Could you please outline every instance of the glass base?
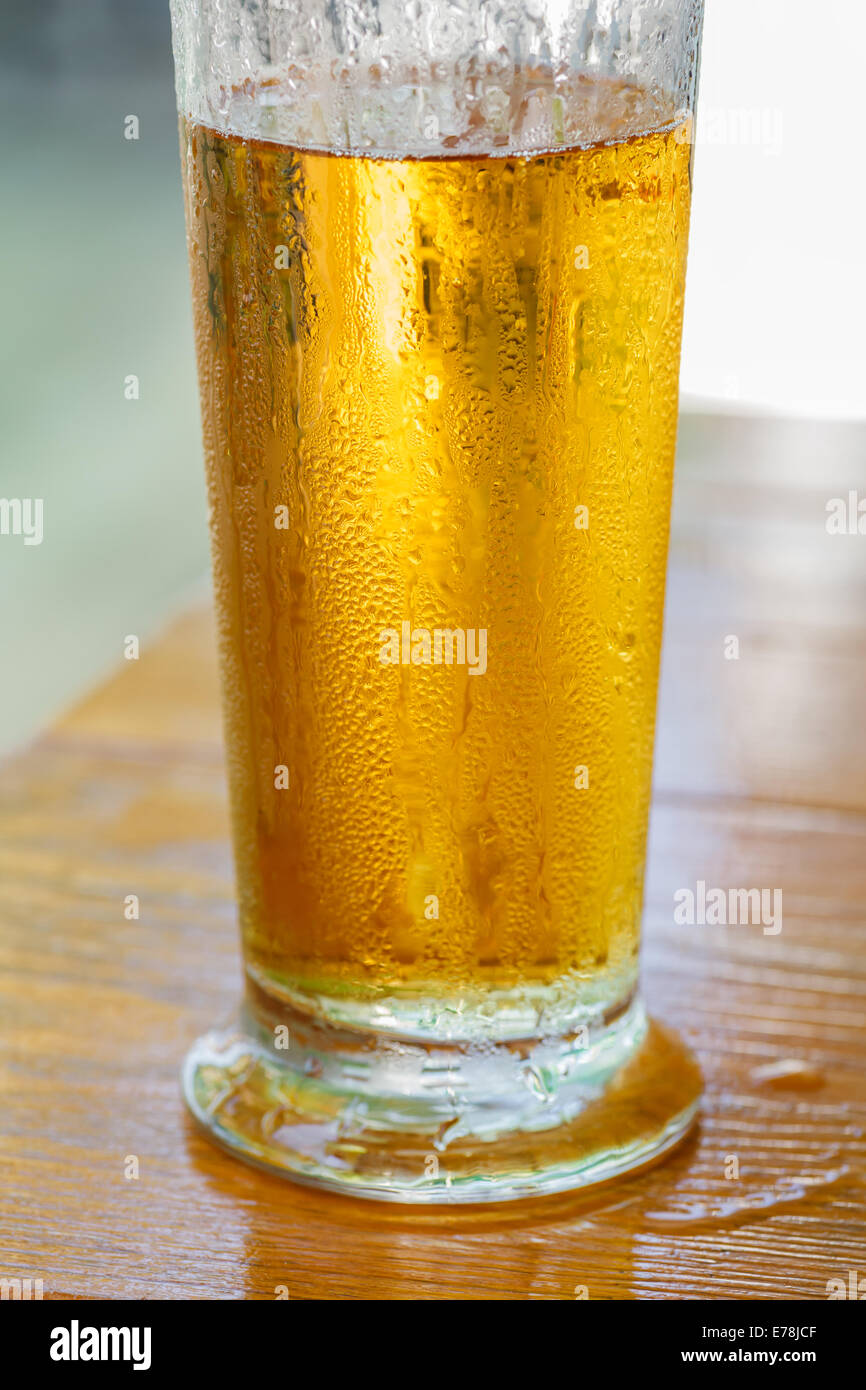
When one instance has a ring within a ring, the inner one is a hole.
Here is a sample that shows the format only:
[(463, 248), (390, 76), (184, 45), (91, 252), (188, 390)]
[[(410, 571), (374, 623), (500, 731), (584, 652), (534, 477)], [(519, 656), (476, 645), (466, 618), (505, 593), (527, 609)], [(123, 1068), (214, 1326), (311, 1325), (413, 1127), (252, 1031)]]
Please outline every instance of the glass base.
[(232, 1154), (301, 1182), (388, 1202), (499, 1202), (568, 1190), (611, 1179), (665, 1155), (692, 1126), (701, 1092), (701, 1074), (687, 1047), (668, 1029), (648, 1019), (638, 1000), (597, 1033), (504, 1042), (433, 1045), (340, 1030), (282, 1010), (267, 1016), (246, 1006), (235, 1025), (198, 1038), (183, 1066), (183, 1095), (198, 1123)]
[(244, 1008), (236, 1024), (200, 1037), (187, 1056), (183, 1072), (183, 1092), (193, 1116), (216, 1141), (241, 1158), (299, 1181), (365, 1198), (420, 1204), (498, 1202), (585, 1187), (617, 1176), (658, 1159), (684, 1137), (696, 1116), (702, 1084), (695, 1058), (673, 1032), (647, 1018), (639, 1001), (633, 1001), (616, 1019), (595, 1030), (581, 1029), (571, 1035), (500, 1042), (429, 1043), (341, 1030), (285, 1009)]

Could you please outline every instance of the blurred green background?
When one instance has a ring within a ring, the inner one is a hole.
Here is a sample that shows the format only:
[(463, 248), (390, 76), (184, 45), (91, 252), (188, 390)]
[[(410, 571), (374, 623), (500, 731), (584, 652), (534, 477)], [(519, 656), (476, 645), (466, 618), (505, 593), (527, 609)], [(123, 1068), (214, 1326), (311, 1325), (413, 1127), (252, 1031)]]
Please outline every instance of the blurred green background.
[[(105, 0), (57, 0), (36, 5), (3, 3), (0, 25), (0, 110), (2, 114), (2, 333), (0, 497), (44, 498), (44, 543), (27, 547), (20, 536), (0, 536), (0, 592), (3, 596), (3, 677), (0, 700), (0, 753), (18, 744), (121, 659), (124, 635), (149, 636), (207, 571), (208, 552), (200, 435), (188, 287), (167, 3), (118, 4)], [(124, 379), (131, 373), (140, 378), (140, 400), (125, 400)], [(139, 116), (140, 139), (124, 139), (124, 119)]]

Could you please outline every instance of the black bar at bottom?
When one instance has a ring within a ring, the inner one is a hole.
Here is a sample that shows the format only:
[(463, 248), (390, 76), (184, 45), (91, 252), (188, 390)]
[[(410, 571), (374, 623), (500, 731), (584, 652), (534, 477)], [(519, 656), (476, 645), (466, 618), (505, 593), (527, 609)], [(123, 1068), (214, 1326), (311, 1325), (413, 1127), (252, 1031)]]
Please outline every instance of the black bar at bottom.
[[(219, 1302), (47, 1301), (6, 1299), (0, 1315), (7, 1350), (14, 1344), (19, 1369), (64, 1377), (81, 1373), (92, 1379), (102, 1369), (142, 1376), (188, 1369), (221, 1382), (229, 1372), (243, 1367), (247, 1388), (270, 1376), (316, 1382), (317, 1373), (297, 1362), (297, 1351), (318, 1357), (320, 1378), (331, 1380), (337, 1368), (328, 1351), (336, 1330), (331, 1324), (328, 1339), (319, 1344), (309, 1306), (293, 1300)], [(698, 1371), (711, 1364), (731, 1370), (752, 1365), (774, 1370), (805, 1366), (826, 1374), (856, 1365), (863, 1335), (863, 1316), (837, 1305), (837, 1301), (595, 1302), (575, 1300), (566, 1323), (554, 1325), (573, 1341), (559, 1344), (575, 1372), (592, 1364), (596, 1370), (666, 1372), (677, 1366)], [(363, 1322), (348, 1314), (350, 1343), (337, 1334), (336, 1348), (340, 1362), (363, 1354), (368, 1373), (388, 1377), (425, 1373), (409, 1358), (400, 1370), (407, 1318), (403, 1309), (399, 1325), (373, 1312), (367, 1303)], [(466, 1350), (477, 1352), (489, 1375), (497, 1352), (522, 1344), (533, 1361), (541, 1344), (532, 1325), (514, 1325), (512, 1312), (507, 1329), (493, 1342), (484, 1322), (474, 1324), (467, 1348), (468, 1323), (459, 1334), (463, 1347), (457, 1360), (467, 1370)], [(441, 1309), (430, 1329), (435, 1336), (433, 1364), (444, 1351), (441, 1339), (454, 1324), (441, 1322)], [(558, 1377), (544, 1354), (535, 1375)]]

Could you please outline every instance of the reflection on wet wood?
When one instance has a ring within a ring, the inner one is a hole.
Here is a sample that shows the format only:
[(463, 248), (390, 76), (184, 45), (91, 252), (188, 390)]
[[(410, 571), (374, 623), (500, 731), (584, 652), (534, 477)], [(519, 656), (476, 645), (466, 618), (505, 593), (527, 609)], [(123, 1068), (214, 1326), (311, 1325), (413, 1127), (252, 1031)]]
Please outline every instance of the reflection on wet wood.
[[(861, 735), (866, 663), (866, 538), (827, 536), (826, 499), (866, 485), (864, 433), (852, 427), (685, 420), (678, 481), (645, 926), (645, 984), (653, 1011), (679, 1028), (700, 1057), (707, 1094), (699, 1132), (661, 1167), (592, 1193), (488, 1210), (419, 1213), (320, 1194), (246, 1168), (212, 1147), (187, 1121), (176, 1084), (179, 1059), (196, 1032), (231, 1010), (240, 986), (210, 620), (191, 614), (0, 774), (0, 1000), (3, 1091), (1, 1275), (43, 1278), (46, 1297), (275, 1298), (421, 1298), (825, 1298), (828, 1279), (866, 1273), (864, 1026), (866, 1022), (866, 742)], [(783, 929), (676, 923), (673, 895), (699, 884), (782, 889)], [(124, 919), (124, 898), (139, 895), (140, 920)], [(739, 638), (739, 659), (724, 656), (730, 636)], [(134, 1155), (140, 1176), (124, 1177)]]

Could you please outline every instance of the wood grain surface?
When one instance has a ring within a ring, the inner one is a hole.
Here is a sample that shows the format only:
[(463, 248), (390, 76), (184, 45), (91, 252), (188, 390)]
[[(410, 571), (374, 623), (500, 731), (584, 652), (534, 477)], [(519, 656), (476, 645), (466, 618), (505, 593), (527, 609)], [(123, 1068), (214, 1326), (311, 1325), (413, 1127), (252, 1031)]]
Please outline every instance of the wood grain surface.
[[(314, 1192), (246, 1167), (210, 1145), (186, 1117), (177, 1084), (180, 1059), (196, 1033), (230, 1013), (241, 984), (227, 824), (212, 626), (207, 612), (189, 614), (0, 773), (0, 1002), (2, 1062), (0, 1276), (42, 1278), (45, 1298), (272, 1299), (283, 1287), (291, 1299), (572, 1299), (584, 1289), (590, 1299), (825, 1299), (828, 1279), (866, 1273), (864, 1027), (866, 1023), (866, 537), (827, 534), (826, 500), (866, 487), (866, 432), (856, 427), (687, 416), (681, 430), (645, 919), (644, 988), (654, 1014), (676, 1025), (698, 1053), (707, 1085), (696, 1135), (661, 1166), (593, 1193), (483, 1209), (423, 1213)], [(784, 928), (677, 926), (672, 894), (700, 880), (712, 886), (780, 888)], [(140, 920), (123, 917), (128, 894), (140, 897)], [(739, 640), (739, 659), (724, 655), (731, 636)]]

